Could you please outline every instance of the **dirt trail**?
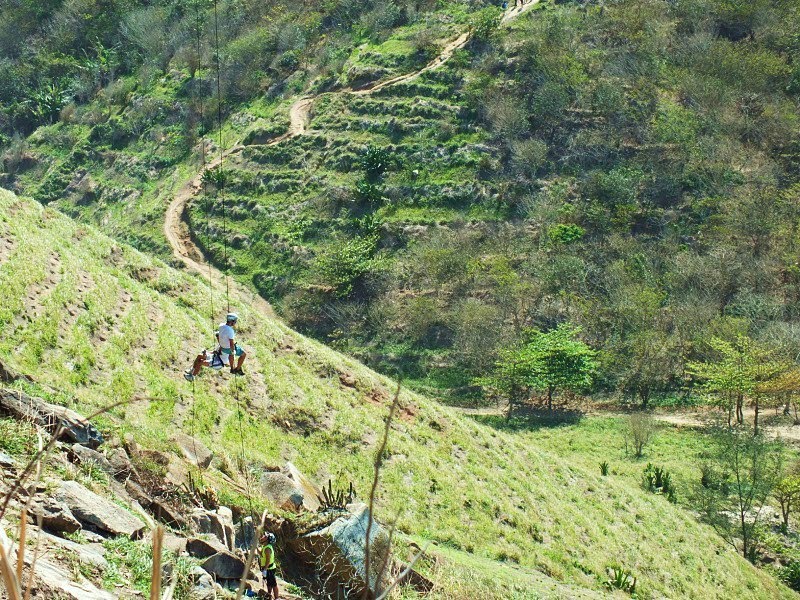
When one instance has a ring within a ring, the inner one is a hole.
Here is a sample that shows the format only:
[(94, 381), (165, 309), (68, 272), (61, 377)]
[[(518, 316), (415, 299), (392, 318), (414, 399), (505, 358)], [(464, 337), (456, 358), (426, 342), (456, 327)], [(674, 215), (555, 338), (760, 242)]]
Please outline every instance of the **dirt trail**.
[[(165, 217), (164, 232), (176, 258), (184, 263), (188, 268), (197, 272), (210, 281), (216, 289), (224, 291), (227, 286), (234, 287), (241, 300), (249, 303), (268, 316), (274, 317), (275, 313), (270, 304), (261, 297), (238, 285), (232, 285), (221, 271), (206, 262), (200, 250), (193, 241), (185, 219), (185, 212), (189, 201), (202, 191), (202, 180), (204, 172), (218, 167), (226, 158), (243, 150), (245, 146), (236, 144), (206, 164), (204, 169), (178, 191), (168, 207)], [(411, 81), (425, 73), (437, 69), (447, 62), (457, 50), (466, 46), (472, 34), (468, 31), (447, 43), (437, 57), (420, 70), (369, 85), (360, 89), (343, 89), (328, 93), (345, 93), (360, 96), (371, 94), (390, 86)], [(319, 96), (305, 96), (294, 102), (289, 111), (290, 124), (287, 132), (260, 146), (272, 146), (305, 134), (309, 125), (313, 103)], [(539, 0), (533, 0), (518, 7), (507, 9), (500, 24), (507, 24), (537, 4)]]

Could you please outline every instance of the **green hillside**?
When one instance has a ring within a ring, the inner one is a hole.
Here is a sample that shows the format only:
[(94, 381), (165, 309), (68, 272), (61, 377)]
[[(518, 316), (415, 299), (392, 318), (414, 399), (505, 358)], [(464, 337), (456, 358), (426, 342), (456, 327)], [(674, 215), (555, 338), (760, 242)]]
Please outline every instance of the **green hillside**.
[[(195, 394), (179, 373), (195, 351), (209, 341), (211, 302), (219, 313), (225, 302), (196, 277), (170, 268), (48, 208), (5, 192), (0, 195), (0, 318), (5, 334), (0, 342), (2, 361), (35, 378), (25, 389), (86, 413), (113, 400), (144, 399), (102, 417), (101, 428), (111, 437), (131, 433), (144, 447), (177, 453), (169, 438), (176, 428), (196, 434), (235, 466), (243, 443), (248, 473), (255, 478), (268, 466), (289, 459), (318, 480), (352, 481), (362, 495), (370, 482), (372, 455), (395, 384), (241, 303), (235, 286), (232, 304), (242, 315), (242, 337), (252, 350), (248, 377), (239, 385), (225, 375), (207, 374), (198, 381)], [(788, 590), (741, 558), (690, 513), (640, 489), (638, 477), (602, 477), (582, 461), (565, 460), (543, 443), (464, 417), (422, 396), (403, 392), (400, 416), (393, 425), (379, 502), (383, 519), (399, 513), (398, 527), (416, 541), (433, 540), (440, 562), (434, 570), (441, 598), (469, 598), (476, 592), (492, 598), (573, 598), (603, 594), (607, 567), (619, 564), (638, 576), (639, 597), (756, 598), (793, 597)], [(242, 505), (244, 495), (213, 470), (207, 477), (221, 486), (222, 499)], [(236, 403), (237, 395), (243, 409), (241, 438)], [(232, 465), (228, 471), (241, 486), (242, 474)]]
[[(192, 2), (106, 3), (100, 16), (75, 25), (76, 6), (52, 2), (16, 8), (9, 23), (36, 41), (25, 54), (9, 33), (0, 36), (7, 55), (0, 72), (14, 84), (2, 92), (5, 184), (166, 259), (169, 252), (160, 228), (165, 207), (184, 181), (201, 169), (198, 141), (206, 138), (207, 158), (242, 141), (249, 145), (225, 162), (225, 192), (198, 196), (189, 213), (190, 228), (210, 259), (267, 297), (290, 325), (386, 373), (400, 371), (414, 388), (462, 403), (481, 400), (474, 378), (487, 374), (502, 348), (521, 340), (527, 327), (548, 329), (566, 320), (576, 324), (605, 360), (595, 390), (643, 403), (678, 392), (686, 379), (685, 364), (701, 356), (708, 336), (746, 333), (794, 357), (798, 353), (796, 239), (800, 135), (797, 1), (767, 2), (623, 0), (603, 3), (543, 2), (498, 28), (499, 9), (485, 1), (375, 3), (370, 1), (303, 4), (221, 1), (217, 29), (210, 8)], [(367, 95), (346, 93), (426, 66), (449, 41), (468, 29), (475, 35), (438, 69)], [(309, 131), (275, 146), (264, 145), (287, 130), (293, 99), (313, 96)], [(214, 128), (218, 105), (225, 121), (220, 139)], [(216, 95), (218, 53), (221, 96)]]

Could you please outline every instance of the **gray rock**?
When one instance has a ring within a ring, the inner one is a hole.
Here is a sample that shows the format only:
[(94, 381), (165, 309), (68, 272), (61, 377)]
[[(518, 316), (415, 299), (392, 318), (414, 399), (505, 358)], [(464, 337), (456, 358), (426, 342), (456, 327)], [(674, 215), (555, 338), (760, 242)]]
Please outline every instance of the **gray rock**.
[[(39, 558), (36, 563), (36, 580), (34, 584), (35, 590), (34, 597), (57, 598), (67, 600), (114, 600), (115, 596), (98, 588), (81, 576), (78, 581), (73, 581), (70, 575), (67, 571), (43, 558)], [(26, 564), (28, 561), (28, 554), (26, 554)]]
[(0, 360), (0, 382), (11, 383), (16, 381), (21, 380), (33, 381), (31, 377), (21, 375), (17, 372), (6, 365)]
[(107, 474), (113, 476), (115, 472), (114, 468), (105, 456), (95, 450), (76, 443), (71, 446), (69, 450), (69, 455), (81, 464), (94, 464)]
[(201, 566), (207, 572), (218, 579), (240, 579), (244, 573), (245, 565), (244, 561), (238, 557), (228, 552), (218, 552), (205, 560)]
[(43, 496), (40, 501), (34, 502), (31, 506), (31, 514), (35, 517), (34, 521), (41, 517), (43, 528), (58, 533), (75, 533), (81, 529), (81, 524), (75, 517), (65, 502), (56, 499), (52, 497)]
[(294, 482), (296, 486), (303, 494), (303, 508), (311, 512), (315, 512), (319, 510), (320, 506), (319, 497), (322, 495), (320, 489), (291, 462), (287, 462), (281, 471)]
[(173, 436), (173, 440), (177, 443), (181, 451), (185, 458), (198, 467), (202, 469), (207, 469), (210, 465), (213, 459), (214, 455), (202, 442), (195, 438), (183, 433), (179, 433)]
[(0, 452), (0, 467), (7, 468), (13, 468), (17, 466), (17, 461), (12, 457), (7, 454)]
[(303, 492), (293, 480), (283, 473), (277, 472), (265, 472), (261, 478), (261, 488), (262, 492), (277, 508), (296, 513), (303, 512), (305, 499)]
[(169, 526), (180, 530), (186, 526), (186, 521), (179, 510), (160, 500), (153, 500), (149, 507), (155, 519)]
[(326, 583), (326, 593), (335, 594), (337, 583), (346, 583), (356, 596), (360, 597), (368, 585), (371, 593), (378, 587), (384, 588), (387, 582), (377, 582), (380, 566), (387, 558), (387, 553), (390, 544), (388, 534), (380, 524), (373, 520), (370, 538), (370, 574), (367, 578), (365, 567), (365, 547), (366, 531), (370, 518), (368, 507), (364, 504), (352, 505), (350, 512), (344, 512), (327, 526), (321, 529), (312, 531), (289, 542), (292, 553), (313, 565), (323, 565), (323, 579)]
[(97, 429), (88, 421), (77, 413), (64, 407), (47, 403), (41, 399), (30, 396), (16, 390), (0, 389), (0, 411), (11, 415), (18, 419), (32, 422), (44, 428), (51, 433), (55, 432), (60, 424), (62, 428), (62, 437), (77, 443), (94, 448), (103, 443), (103, 437)]
[(105, 549), (101, 544), (94, 543), (88, 544), (81, 544), (43, 532), (43, 540), (48, 543), (59, 547), (72, 553), (77, 556), (80, 562), (84, 564), (104, 570), (108, 568), (108, 563), (104, 557)]
[(219, 542), (216, 538), (207, 539), (199, 538), (189, 538), (186, 543), (186, 549), (189, 555), (195, 558), (204, 559), (212, 556), (220, 552), (226, 552), (227, 548), (221, 544)]
[(114, 471), (113, 475), (116, 479), (123, 480), (129, 477), (133, 473), (134, 469), (127, 453), (124, 448), (116, 448), (111, 452), (110, 452), (107, 458)]
[(96, 494), (74, 481), (63, 481), (57, 496), (65, 502), (74, 516), (82, 523), (113, 535), (124, 535), (132, 538), (139, 537), (146, 527), (140, 519), (123, 508)]
[(249, 549), (255, 541), (255, 535), (256, 529), (254, 525), (252, 517), (248, 516), (235, 525), (235, 544), (237, 548), (245, 550)]
[(227, 548), (232, 550), (235, 542), (235, 534), (233, 524), (232, 513), (228, 507), (219, 507), (216, 512), (198, 508), (190, 514), (189, 519), (195, 532), (214, 535)]

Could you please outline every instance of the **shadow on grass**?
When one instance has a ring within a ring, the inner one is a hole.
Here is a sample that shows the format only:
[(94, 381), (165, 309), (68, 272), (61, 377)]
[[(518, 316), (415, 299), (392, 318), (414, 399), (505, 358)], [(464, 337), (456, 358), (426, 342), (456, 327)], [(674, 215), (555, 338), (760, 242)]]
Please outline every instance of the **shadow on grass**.
[(553, 428), (577, 424), (584, 418), (584, 412), (573, 409), (555, 409), (551, 410), (538, 408), (522, 408), (514, 411), (513, 415), (508, 419), (503, 415), (484, 415), (478, 414), (469, 416), (477, 422), (504, 431), (533, 431), (545, 428)]

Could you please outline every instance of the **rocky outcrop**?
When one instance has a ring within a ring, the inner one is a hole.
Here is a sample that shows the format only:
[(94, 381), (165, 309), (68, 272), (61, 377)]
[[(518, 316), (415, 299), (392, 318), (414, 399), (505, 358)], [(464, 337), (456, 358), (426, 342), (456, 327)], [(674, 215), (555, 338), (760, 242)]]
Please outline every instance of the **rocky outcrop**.
[(366, 532), (370, 517), (368, 508), (365, 504), (350, 505), (347, 511), (339, 511), (326, 515), (326, 520), (316, 524), (309, 531), (295, 530), (294, 535), (285, 540), (287, 549), (293, 558), (305, 564), (308, 570), (318, 573), (321, 589), (314, 591), (320, 594), (336, 594), (339, 584), (343, 584), (353, 597), (361, 597), (368, 586), (370, 596), (374, 595), (376, 589), (386, 587), (386, 579), (379, 579), (381, 565), (386, 562), (390, 544), (387, 531), (373, 519), (370, 536), (370, 575), (366, 575), (365, 546)]
[(206, 539), (194, 537), (188, 540), (186, 544), (186, 550), (190, 556), (200, 559), (208, 558), (218, 553), (227, 551), (227, 548), (220, 543), (216, 538)]
[(243, 560), (227, 551), (223, 551), (215, 554), (206, 559), (201, 565), (204, 570), (218, 579), (240, 579), (244, 573), (245, 565)]
[(287, 463), (280, 472), (265, 472), (261, 479), (261, 490), (279, 509), (297, 513), (305, 511), (316, 512), (320, 507), (319, 497), (321, 492), (314, 484), (291, 463)]
[(74, 481), (63, 481), (57, 494), (57, 498), (63, 501), (78, 520), (84, 525), (104, 533), (116, 536), (123, 535), (133, 538), (139, 537), (146, 527), (140, 519), (123, 508), (96, 494)]
[(177, 444), (181, 452), (187, 460), (194, 464), (201, 469), (207, 469), (210, 465), (213, 459), (214, 455), (204, 444), (195, 438), (182, 433), (179, 433), (173, 436), (173, 441)]
[(0, 360), (0, 382), (11, 383), (19, 380), (23, 380), (32, 381), (32, 380), (29, 376), (25, 376), (20, 374), (6, 365)]
[(92, 464), (99, 468), (108, 475), (113, 477), (115, 473), (115, 469), (104, 455), (88, 447), (76, 443), (72, 445), (68, 452), (71, 459), (81, 464)]
[(233, 550), (235, 543), (235, 533), (232, 513), (230, 509), (226, 507), (220, 507), (215, 511), (197, 508), (189, 516), (189, 520), (193, 528), (196, 532), (214, 535), (228, 550)]
[(77, 413), (64, 407), (47, 403), (42, 399), (33, 397), (15, 390), (0, 389), (0, 413), (8, 414), (20, 420), (25, 420), (41, 426), (51, 433), (55, 432), (60, 425), (63, 429), (61, 437), (94, 449), (103, 442), (103, 436), (90, 422)]
[[(114, 600), (115, 596), (105, 591), (99, 589), (83, 577), (79, 577), (77, 581), (73, 581), (73, 574), (61, 567), (41, 557), (36, 563), (36, 578), (34, 586), (34, 595), (39, 597), (56, 598), (67, 600)], [(26, 563), (30, 560), (26, 556)]]
[(81, 529), (81, 524), (75, 517), (65, 502), (49, 497), (43, 496), (32, 503), (30, 512), (34, 516), (35, 520), (41, 519), (43, 528), (59, 534), (70, 533), (75, 533)]

